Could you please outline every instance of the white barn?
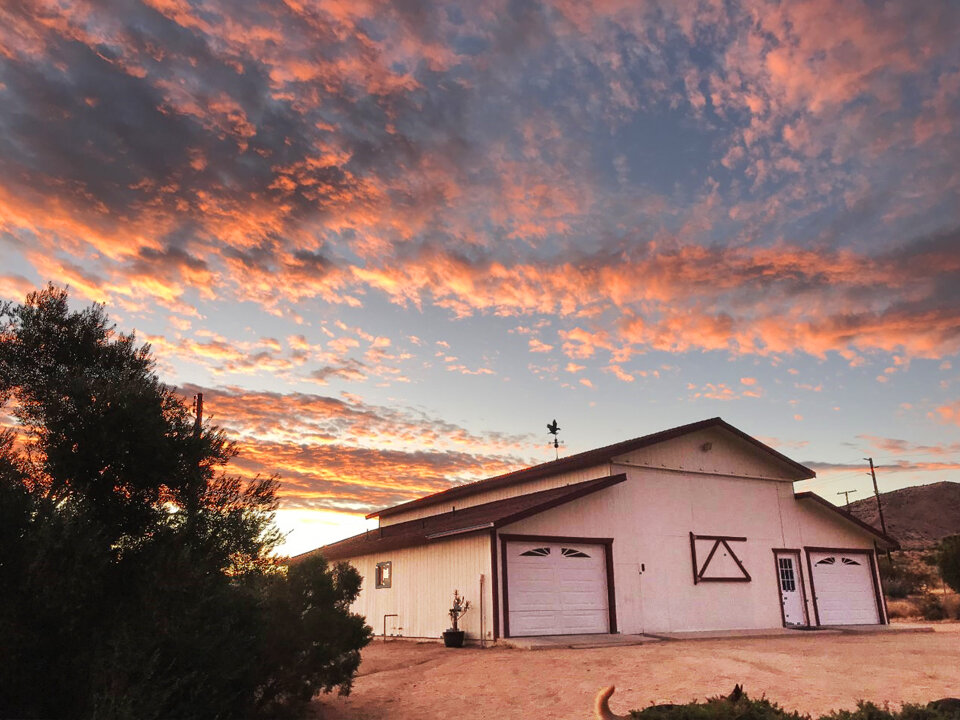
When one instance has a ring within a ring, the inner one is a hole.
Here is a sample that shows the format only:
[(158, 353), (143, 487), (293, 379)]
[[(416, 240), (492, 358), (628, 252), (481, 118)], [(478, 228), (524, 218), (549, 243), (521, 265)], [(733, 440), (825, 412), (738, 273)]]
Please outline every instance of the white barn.
[(465, 485), (375, 512), (380, 527), (311, 552), (352, 563), (364, 577), (363, 589), (352, 609), (365, 616), (377, 633), (436, 639), (449, 626), (448, 610), (455, 589), (472, 601), (473, 609), (460, 621), (469, 641), (523, 636), (601, 633), (640, 633), (887, 623), (887, 616), (877, 565), (877, 549), (896, 548), (898, 543), (811, 492), (794, 493), (793, 482), (816, 477), (814, 472), (716, 417)]

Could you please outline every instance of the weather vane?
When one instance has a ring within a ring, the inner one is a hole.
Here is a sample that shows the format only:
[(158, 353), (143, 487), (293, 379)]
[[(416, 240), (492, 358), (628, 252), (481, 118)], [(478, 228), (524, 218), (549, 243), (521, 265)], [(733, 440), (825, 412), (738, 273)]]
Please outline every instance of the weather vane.
[(555, 418), (552, 422), (547, 424), (548, 431), (553, 437), (552, 445), (555, 449), (556, 455), (556, 459), (559, 459), (559, 447), (562, 442), (558, 438), (558, 434), (561, 428), (559, 426)]

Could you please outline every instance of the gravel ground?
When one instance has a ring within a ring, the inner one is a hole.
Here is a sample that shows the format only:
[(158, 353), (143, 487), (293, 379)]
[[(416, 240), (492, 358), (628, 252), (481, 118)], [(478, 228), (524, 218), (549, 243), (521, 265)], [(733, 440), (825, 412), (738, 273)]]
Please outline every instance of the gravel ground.
[(859, 698), (897, 707), (904, 702), (923, 703), (946, 696), (960, 697), (960, 624), (941, 624), (931, 633), (814, 636), (669, 642), (627, 647), (527, 651), (501, 648), (448, 650), (438, 644), (395, 641), (384, 644), (376, 640), (365, 650), (358, 678), (349, 697), (326, 696), (314, 703), (314, 716), (326, 720), (427, 720), (431, 718), (518, 720), (590, 719), (593, 698), (599, 688), (614, 683), (618, 688), (610, 704), (617, 713), (655, 703), (683, 702), (729, 692), (739, 682), (752, 697), (764, 695), (788, 709), (817, 715), (837, 709), (853, 708)]

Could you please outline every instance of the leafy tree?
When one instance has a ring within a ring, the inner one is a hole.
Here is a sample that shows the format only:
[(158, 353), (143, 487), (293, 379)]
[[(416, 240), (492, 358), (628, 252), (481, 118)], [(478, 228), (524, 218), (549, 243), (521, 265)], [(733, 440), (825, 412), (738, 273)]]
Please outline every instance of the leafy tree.
[(149, 347), (114, 329), (101, 306), (71, 312), (66, 291), (50, 286), (19, 303), (0, 307), (0, 408), (13, 416), (17, 426), (0, 432), (0, 677), (0, 717), (197, 718), (275, 716), (294, 712), (319, 691), (348, 690), (371, 630), (348, 608), (360, 590), (360, 576), (346, 564), (330, 568), (321, 558), (288, 571), (270, 554), (281, 538), (273, 523), (277, 481), (262, 477), (248, 483), (222, 472), (235, 450), (221, 430), (208, 425), (198, 429), (180, 396), (158, 380)]
[(938, 564), (941, 575), (945, 583), (956, 592), (960, 593), (960, 535), (953, 535), (944, 538), (941, 542), (938, 557)]

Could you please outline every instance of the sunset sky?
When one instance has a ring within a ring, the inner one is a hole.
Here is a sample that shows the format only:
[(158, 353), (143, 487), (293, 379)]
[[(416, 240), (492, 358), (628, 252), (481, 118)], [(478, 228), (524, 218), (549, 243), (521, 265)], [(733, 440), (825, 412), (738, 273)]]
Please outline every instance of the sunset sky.
[(240, 443), (236, 472), (280, 474), (288, 552), (299, 552), (362, 530), (364, 513), (446, 487), (554, 458), (545, 424), (558, 419), (564, 455), (717, 415), (817, 471), (818, 479), (796, 485), (839, 503), (838, 490), (871, 491), (863, 457), (875, 458), (881, 490), (960, 477), (960, 4), (955, 2), (542, 0), (397, 1), (341, 0), (17, 0), (0, 3), (0, 298), (16, 300), (49, 280), (68, 287), (77, 306), (103, 301), (119, 327), (152, 344), (162, 378), (189, 396), (203, 391), (206, 412)]

